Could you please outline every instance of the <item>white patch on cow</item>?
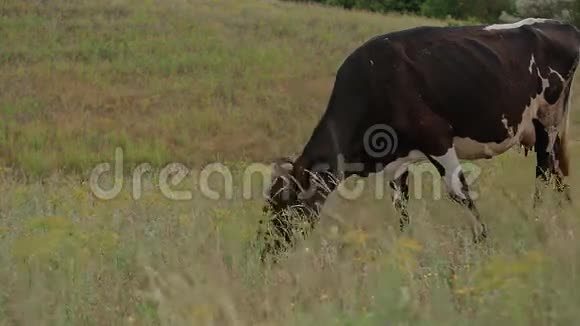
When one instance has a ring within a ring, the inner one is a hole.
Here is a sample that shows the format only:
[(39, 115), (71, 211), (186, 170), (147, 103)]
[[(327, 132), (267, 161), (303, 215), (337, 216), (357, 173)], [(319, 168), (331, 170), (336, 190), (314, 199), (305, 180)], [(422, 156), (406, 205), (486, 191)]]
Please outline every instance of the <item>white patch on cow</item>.
[(374, 66), (374, 61), (372, 60), (368, 61), (370, 62), (371, 66)]
[(399, 178), (408, 168), (411, 164), (426, 160), (428, 158), (420, 151), (416, 150), (412, 150), (406, 157), (402, 157), (386, 165), (384, 172), (388, 180), (394, 180)]
[(566, 81), (565, 80), (563, 76), (558, 72), (555, 70), (551, 68), (550, 69), (550, 73), (554, 73), (555, 74), (559, 77), (562, 82)]
[(459, 177), (461, 170), (461, 166), (456, 151), (454, 147), (451, 147), (444, 156), (437, 157), (433, 157), (443, 168), (445, 172), (444, 180), (446, 185), (449, 192), (462, 199), (466, 199), (463, 189), (461, 181)]
[[(491, 142), (489, 143), (481, 143), (469, 138), (457, 137), (454, 138), (454, 144), (459, 158), (467, 160), (487, 158), (488, 159), (501, 154), (513, 147), (519, 145), (526, 147), (532, 146), (535, 139), (535, 128), (533, 122), (534, 119), (539, 119), (542, 124), (549, 127), (547, 131), (550, 136), (550, 148), (552, 148), (561, 123), (564, 119), (563, 114), (565, 92), (562, 92), (559, 99), (555, 104), (551, 105), (547, 102), (544, 96), (545, 91), (550, 85), (548, 78), (543, 78), (538, 70), (538, 76), (541, 77), (543, 90), (540, 94), (530, 99), (530, 103), (525, 108), (523, 112), (521, 121), (517, 127), (508, 127), (507, 119), (503, 115), (501, 121), (508, 131), (508, 137), (500, 143)], [(564, 86), (565, 86), (571, 81), (567, 81)], [(543, 113), (538, 116), (538, 112)], [(551, 73), (554, 70), (550, 68)]]
[(488, 31), (495, 30), (502, 30), (519, 28), (523, 26), (536, 24), (537, 23), (542, 23), (548, 21), (547, 19), (535, 18), (527, 18), (515, 23), (509, 24), (499, 24), (489, 25), (483, 29)]
[(532, 54), (530, 62), (529, 69), (530, 74), (533, 74), (533, 67), (536, 63), (534, 55)]
[[(549, 87), (550, 83), (549, 84), (549, 79), (545, 78), (544, 79), (538, 71), (538, 76), (541, 78), (542, 82), (542, 86), (543, 90), (547, 89)], [(542, 95), (543, 97), (543, 92)]]
[[(531, 133), (535, 133), (535, 129), (532, 120), (536, 118), (539, 107), (543, 99), (539, 96), (531, 100), (531, 104), (525, 108), (522, 116), (522, 120), (514, 133), (514, 128), (507, 128), (509, 137), (500, 143), (491, 142), (489, 143), (481, 143), (469, 138), (454, 137), (454, 143), (459, 158), (468, 160), (472, 159), (491, 158), (495, 156), (500, 155), (521, 142), (525, 135), (529, 135)], [(507, 125), (507, 122), (503, 125)]]
[(509, 131), (508, 121), (504, 113), (502, 116), (502, 123), (506, 129), (507, 130)]

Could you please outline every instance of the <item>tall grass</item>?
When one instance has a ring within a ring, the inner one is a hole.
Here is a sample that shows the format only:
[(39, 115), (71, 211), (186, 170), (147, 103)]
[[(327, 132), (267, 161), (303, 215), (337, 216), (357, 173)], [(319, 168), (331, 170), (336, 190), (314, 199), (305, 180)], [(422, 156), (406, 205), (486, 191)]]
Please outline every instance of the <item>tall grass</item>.
[[(423, 198), (411, 200), (412, 227), (406, 234), (399, 234), (396, 214), (389, 201), (373, 198), (375, 183), (372, 177), (362, 197), (354, 201), (332, 196), (314, 233), (288, 254), (278, 266), (263, 266), (258, 257), (260, 242), (255, 241), (263, 202), (256, 182), (253, 198), (242, 198), (238, 183), (232, 199), (212, 200), (197, 191), (191, 200), (180, 202), (165, 199), (153, 178), (146, 178), (142, 198), (132, 199), (130, 179), (117, 199), (109, 201), (97, 200), (84, 182), (75, 176), (55, 175), (40, 182), (24, 183), (9, 172), (2, 173), (0, 208), (0, 320), (2, 324), (98, 325), (123, 324), (148, 325), (382, 325), (386, 324), (465, 325), (473, 324), (570, 325), (578, 318), (578, 267), (580, 252), (578, 206), (559, 208), (553, 194), (546, 192), (546, 201), (539, 209), (532, 209), (533, 167), (530, 161), (511, 153), (498, 161), (487, 163), (474, 189), (480, 193), (477, 203), (491, 230), (490, 242), (475, 246), (471, 241), (466, 212), (446, 200), (432, 200), (432, 191), (425, 181)], [(194, 181), (188, 180), (181, 186), (187, 189), (198, 189)], [(212, 183), (212, 188), (224, 195), (219, 186)], [(234, 172), (234, 180), (239, 180), (239, 172)]]

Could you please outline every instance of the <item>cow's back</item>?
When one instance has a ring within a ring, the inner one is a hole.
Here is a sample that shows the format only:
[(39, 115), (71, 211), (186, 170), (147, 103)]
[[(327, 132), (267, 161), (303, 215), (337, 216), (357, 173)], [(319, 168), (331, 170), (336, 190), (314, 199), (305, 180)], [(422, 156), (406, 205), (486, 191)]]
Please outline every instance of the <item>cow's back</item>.
[[(407, 103), (416, 99), (450, 122), (458, 136), (468, 136), (483, 142), (500, 141), (506, 137), (505, 124), (502, 120), (507, 118), (511, 124), (517, 124), (530, 100), (541, 91), (542, 81), (537, 74), (535, 68), (539, 69), (541, 76), (547, 77), (552, 69), (565, 76), (575, 67), (575, 61), (578, 55), (578, 32), (572, 25), (548, 22), (522, 26), (517, 28), (498, 28), (489, 30), (484, 26), (454, 27), (421, 27), (374, 37), (359, 49), (357, 55), (370, 62), (369, 77), (375, 98), (385, 106), (381, 109), (405, 113), (405, 108), (393, 108), (392, 105), (401, 105), (403, 97)], [(475, 128), (483, 122), (497, 122), (497, 132)]]

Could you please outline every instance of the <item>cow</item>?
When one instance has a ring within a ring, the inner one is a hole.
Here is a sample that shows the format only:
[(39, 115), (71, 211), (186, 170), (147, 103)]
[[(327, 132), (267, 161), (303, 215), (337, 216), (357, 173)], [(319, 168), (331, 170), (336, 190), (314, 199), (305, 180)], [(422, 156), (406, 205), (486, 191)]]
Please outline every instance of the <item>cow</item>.
[[(558, 190), (570, 201), (569, 185), (564, 181), (569, 172), (567, 145), (572, 83), (579, 59), (580, 31), (571, 24), (555, 20), (528, 18), (516, 23), (457, 27), (419, 27), (373, 37), (352, 52), (339, 67), (327, 108), (300, 155), (295, 160), (281, 159), (274, 163), (273, 175), (264, 210), (268, 216), (265, 248), (261, 258), (278, 253), (292, 245), (296, 218), (301, 217), (313, 228), (329, 194), (345, 179), (354, 175), (366, 177), (373, 173), (384, 172), (393, 191), (394, 206), (400, 217), (400, 227), (403, 232), (410, 222), (407, 210), (409, 165), (426, 160), (434, 165), (442, 177), (450, 198), (464, 206), (469, 213), (474, 242), (481, 242), (488, 236), (488, 229), (471, 197), (460, 160), (491, 159), (518, 145), (536, 151), (536, 177), (542, 184), (556, 182)], [(541, 199), (537, 188), (535, 203)]]

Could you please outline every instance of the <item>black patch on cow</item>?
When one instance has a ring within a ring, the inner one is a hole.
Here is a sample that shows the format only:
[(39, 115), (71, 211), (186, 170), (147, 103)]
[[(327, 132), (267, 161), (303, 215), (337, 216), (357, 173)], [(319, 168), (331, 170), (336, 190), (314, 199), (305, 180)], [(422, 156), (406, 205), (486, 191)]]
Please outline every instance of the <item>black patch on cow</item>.
[(551, 72), (548, 78), (549, 83), (549, 87), (546, 90), (544, 96), (547, 102), (552, 105), (556, 103), (560, 97), (561, 94), (563, 90), (563, 83), (559, 76), (555, 73)]
[(540, 76), (536, 76), (536, 82), (537, 86), (536, 91), (537, 94), (541, 94), (543, 90), (543, 82)]
[(444, 177), (446, 175), (445, 168), (436, 160), (431, 156), (429, 155), (427, 156), (429, 160), (436, 168), (441, 176), (442, 177)]
[(549, 136), (544, 126), (536, 119), (534, 119), (533, 122), (535, 129), (536, 139), (535, 150), (537, 155), (536, 178), (546, 179), (546, 174), (550, 167), (549, 164), (549, 152), (548, 154), (547, 149), (549, 142)]

